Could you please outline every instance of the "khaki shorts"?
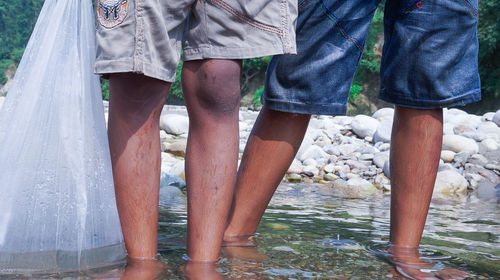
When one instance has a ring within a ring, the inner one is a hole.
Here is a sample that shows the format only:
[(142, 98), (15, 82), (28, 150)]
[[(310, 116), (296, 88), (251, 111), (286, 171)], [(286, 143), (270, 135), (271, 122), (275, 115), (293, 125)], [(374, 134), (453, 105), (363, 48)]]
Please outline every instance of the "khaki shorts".
[(296, 54), (295, 37), (295, 25), (297, 14), (297, 0), (97, 0), (97, 56), (95, 66), (95, 73), (103, 75), (113, 73), (132, 72), (141, 74), (168, 82), (173, 82), (182, 49), (184, 60), (193, 60), (214, 58), (219, 59), (241, 59), (280, 54)]

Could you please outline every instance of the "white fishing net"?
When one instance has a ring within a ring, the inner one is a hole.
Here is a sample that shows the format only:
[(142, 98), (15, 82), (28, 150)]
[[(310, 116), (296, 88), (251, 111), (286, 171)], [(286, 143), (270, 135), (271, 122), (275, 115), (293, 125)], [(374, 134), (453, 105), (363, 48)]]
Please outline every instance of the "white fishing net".
[(39, 17), (0, 114), (0, 273), (71, 271), (113, 265), (124, 261), (125, 251), (115, 200), (110, 160), (99, 81), (92, 71), (95, 53), (94, 20), (91, 0), (46, 0)]

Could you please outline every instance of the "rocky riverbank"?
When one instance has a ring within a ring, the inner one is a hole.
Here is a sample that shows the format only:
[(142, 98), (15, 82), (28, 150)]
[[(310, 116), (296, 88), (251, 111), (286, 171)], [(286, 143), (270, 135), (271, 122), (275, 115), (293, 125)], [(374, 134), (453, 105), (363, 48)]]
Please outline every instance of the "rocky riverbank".
[[(389, 155), (391, 132), (394, 110), (390, 108), (384, 108), (375, 112), (372, 116), (360, 115), (353, 117), (314, 116), (311, 121), (305, 138), (297, 155), (283, 180), (292, 183), (318, 184), (320, 190), (323, 194), (351, 198), (362, 198), (390, 193)], [(451, 109), (444, 112), (444, 134), (439, 171), (435, 185), (434, 198), (461, 200), (470, 198), (497, 199), (500, 195), (500, 116), (500, 111), (488, 113), (481, 116), (472, 115), (457, 109)], [(172, 175), (184, 178), (184, 158), (189, 121), (183, 107), (166, 106), (160, 122), (162, 145), (162, 185), (169, 184)], [(258, 112), (243, 109), (240, 113), (240, 158)], [(177, 179), (172, 184), (183, 185)]]
[[(360, 115), (354, 117), (342, 116), (313, 116), (301, 147), (297, 155), (283, 180), (292, 183), (317, 184), (322, 194), (351, 198), (362, 198), (390, 193), (389, 154), (394, 109), (384, 108), (377, 111), (372, 116)], [(500, 111), (487, 113), (481, 116), (473, 115), (457, 109), (451, 109), (444, 112), (444, 133), (440, 164), (434, 192), (434, 198), (459, 200), (472, 199), (500, 200)], [(177, 197), (184, 185), (184, 159), (189, 122), (185, 107), (165, 105), (160, 122), (161, 131), (162, 169), (162, 194), (164, 201)], [(259, 112), (244, 109), (240, 110), (240, 158), (258, 113)], [(105, 110), (107, 118), (107, 102), (104, 102)], [(0, 96), (0, 108), (4, 98)], [(177, 188), (167, 188), (173, 185)]]

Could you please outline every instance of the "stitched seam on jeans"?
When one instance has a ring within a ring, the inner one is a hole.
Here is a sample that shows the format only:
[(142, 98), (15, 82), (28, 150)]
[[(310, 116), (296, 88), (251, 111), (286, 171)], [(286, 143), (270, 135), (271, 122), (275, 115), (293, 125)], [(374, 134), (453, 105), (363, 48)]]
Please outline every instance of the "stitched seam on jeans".
[(342, 35), (349, 40), (352, 41), (361, 52), (364, 52), (364, 47), (360, 44), (358, 40), (348, 34), (346, 30), (344, 29), (340, 20), (327, 6), (324, 0), (318, 0), (321, 1), (322, 7), (324, 11), (328, 18), (336, 24), (340, 30)]
[(425, 1), (423, 0), (415, 0), (410, 6), (399, 11), (399, 15), (403, 15), (406, 14), (411, 11), (417, 8), (422, 9), (421, 4)]
[(304, 6), (311, 1), (309, 0), (301, 0), (301, 2), (299, 2), (298, 7), (298, 8), (302, 8)]
[(470, 9), (473, 14), (478, 18), (480, 17), (478, 12), (474, 9), (468, 0), (462, 0)]
[(235, 9), (223, 0), (207, 0), (207, 1), (220, 8), (231, 14), (244, 23), (249, 25), (260, 30), (272, 33), (278, 34), (280, 37), (283, 36), (283, 31), (276, 27), (259, 22), (243, 14)]

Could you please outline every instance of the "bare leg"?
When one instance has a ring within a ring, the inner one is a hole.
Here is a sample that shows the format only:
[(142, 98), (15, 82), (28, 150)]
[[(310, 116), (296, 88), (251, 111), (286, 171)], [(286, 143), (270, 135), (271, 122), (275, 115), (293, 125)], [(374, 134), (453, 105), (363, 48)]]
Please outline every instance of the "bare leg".
[(391, 227), (390, 240), (393, 245), (405, 247), (418, 247), (422, 234), (433, 190), (437, 172), (442, 144), (442, 125), (443, 121), (442, 109), (423, 110), (406, 108), (397, 106), (395, 111), (390, 154), (390, 168), (392, 189), (391, 200)]
[(187, 255), (195, 262), (204, 261), (213, 262), (218, 258), (224, 229), (231, 203), (237, 167), (239, 143), (239, 110), (241, 61), (224, 60), (185, 61), (182, 77), (184, 94), (190, 120), (189, 134), (186, 155), (186, 177), (188, 201), (188, 216)]
[(130, 258), (152, 259), (156, 257), (157, 249), (158, 202), (161, 160), (160, 156), (159, 119), (162, 107), (167, 96), (170, 84), (140, 75), (129, 74), (112, 74), (110, 81), (110, 104), (108, 130), (117, 204), (127, 251)]
[(275, 111), (263, 108), (249, 137), (238, 173), (235, 193), (232, 208), (224, 238), (226, 245), (241, 246), (247, 240), (238, 240), (240, 236), (243, 239), (255, 233), (262, 216), (272, 196), (294, 158), (304, 137), (310, 119), (310, 115), (295, 114)]
[(389, 251), (392, 255), (392, 261), (398, 272), (413, 279), (464, 279), (469, 275), (465, 272), (443, 266), (433, 273), (428, 271), (434, 264), (424, 260), (419, 255), (418, 248), (424, 227), (431, 199), (440, 158), (440, 153), (442, 145), (442, 109), (433, 109), (429, 110), (413, 109), (396, 106), (392, 137), (390, 161), (392, 190), (391, 199), (391, 235), (390, 239), (393, 246)]

